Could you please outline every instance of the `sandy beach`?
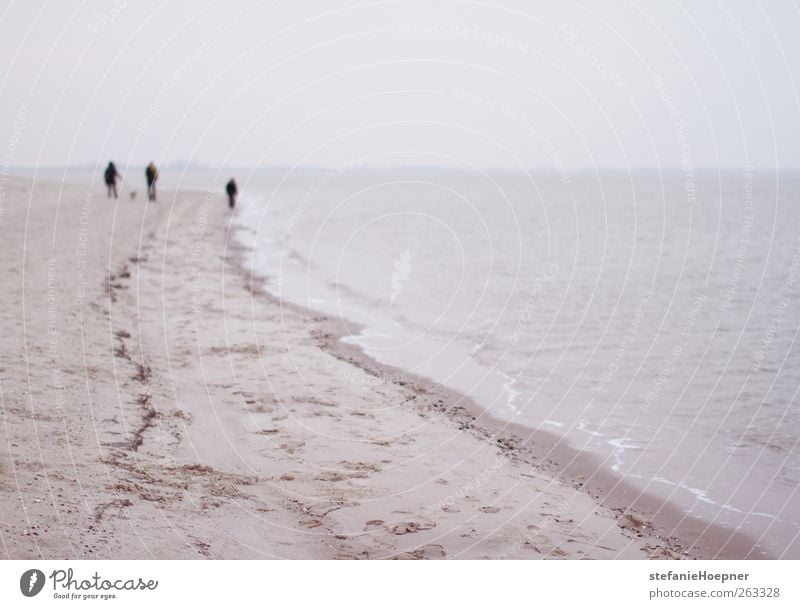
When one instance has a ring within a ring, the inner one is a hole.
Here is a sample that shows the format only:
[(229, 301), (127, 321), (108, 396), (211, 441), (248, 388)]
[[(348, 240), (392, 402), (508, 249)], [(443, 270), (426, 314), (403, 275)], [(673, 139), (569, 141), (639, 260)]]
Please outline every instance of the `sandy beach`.
[(483, 416), (468, 399), (392, 369), (378, 367), (338, 341), (336, 322), (273, 300), (242, 264), (231, 238), (230, 213), (222, 193), (161, 192), (158, 202), (108, 198), (99, 189), (14, 178), (7, 182), (0, 228), (6, 254), (0, 259), (1, 305), (0, 399), (4, 441), (0, 447), (0, 538), (4, 558), (225, 559), (248, 558), (572, 559), (727, 558), (761, 557), (759, 550), (747, 537), (694, 519), (632, 490), (590, 459), (561, 446), (555, 436), (502, 425)]

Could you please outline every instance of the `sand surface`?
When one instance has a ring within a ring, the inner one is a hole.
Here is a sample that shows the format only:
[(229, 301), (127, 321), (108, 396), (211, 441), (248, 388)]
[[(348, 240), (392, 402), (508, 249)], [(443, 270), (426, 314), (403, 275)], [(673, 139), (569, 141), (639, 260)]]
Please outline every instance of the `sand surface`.
[(265, 298), (252, 278), (238, 266), (229, 230), (230, 213), (223, 196), (192, 192), (161, 192), (159, 202), (108, 200), (100, 189), (16, 179), (6, 183), (0, 225), (4, 254), (0, 260), (0, 404), (0, 543), (6, 558), (676, 558), (709, 555), (709, 549), (661, 532), (644, 516), (601, 505), (590, 492), (531, 461), (522, 448), (471, 423), (473, 414), (399, 372), (374, 370), (335, 350), (328, 321)]

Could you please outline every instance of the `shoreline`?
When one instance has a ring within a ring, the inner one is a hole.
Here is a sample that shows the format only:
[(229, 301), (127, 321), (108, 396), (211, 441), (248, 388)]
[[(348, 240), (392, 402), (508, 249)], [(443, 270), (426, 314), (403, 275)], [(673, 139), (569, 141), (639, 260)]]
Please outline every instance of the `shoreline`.
[[(396, 370), (395, 379), (336, 339), (337, 328), (305, 309), (272, 299), (236, 260), (241, 253), (228, 241), (233, 224), (223, 196), (193, 191), (163, 191), (157, 203), (106, 199), (100, 186), (60, 184), (16, 178), (8, 184), (6, 213), (0, 226), (10, 253), (0, 264), (4, 285), (0, 326), (10, 348), (0, 355), (0, 395), (6, 444), (0, 447), (0, 546), (6, 558), (141, 558), (174, 559), (334, 558), (349, 559), (528, 558), (609, 559), (682, 558), (690, 540), (668, 539), (636, 515), (622, 518), (591, 495), (568, 480), (528, 443), (515, 441), (508, 425), (494, 431), (468, 399)], [(719, 558), (741, 549), (738, 536)]]
[[(338, 339), (347, 334), (332, 333), (334, 340), (322, 339), (320, 346), (349, 363), (383, 375), (393, 373), (409, 379), (413, 384), (410, 390), (420, 397), (447, 398), (455, 407), (439, 407), (435, 409), (486, 441), (495, 442), (516, 459), (520, 459), (545, 470), (562, 481), (584, 491), (601, 505), (617, 514), (621, 528), (637, 533), (645, 532), (667, 542), (667, 547), (654, 548), (652, 558), (736, 559), (771, 559), (748, 535), (691, 516), (669, 503), (638, 489), (602, 465), (598, 456), (569, 446), (566, 438), (545, 430), (530, 428), (493, 417), (469, 396), (442, 386), (434, 381), (377, 362), (355, 346), (343, 343)], [(332, 321), (332, 328), (339, 325)]]
[(246, 266), (245, 253), (253, 250), (237, 241), (234, 233), (246, 228), (232, 223), (236, 252), (232, 261), (242, 272), (251, 292), (283, 308), (313, 317), (320, 326), (314, 336), (319, 347), (346, 363), (360, 368), (375, 378), (388, 379), (404, 388), (413, 407), (433, 412), (447, 418), (487, 442), (494, 442), (513, 459), (520, 459), (546, 471), (563, 482), (583, 491), (618, 517), (618, 526), (636, 535), (645, 533), (665, 542), (665, 546), (654, 548), (651, 558), (678, 559), (682, 558), (738, 560), (743, 559), (774, 559), (749, 535), (687, 514), (677, 506), (637, 488), (602, 464), (600, 456), (569, 446), (566, 437), (543, 429), (534, 429), (495, 417), (467, 394), (447, 387), (434, 380), (376, 360), (367, 354), (360, 346), (341, 340), (362, 330), (366, 326), (348, 319), (331, 319), (327, 314), (276, 297), (265, 287), (273, 278)]

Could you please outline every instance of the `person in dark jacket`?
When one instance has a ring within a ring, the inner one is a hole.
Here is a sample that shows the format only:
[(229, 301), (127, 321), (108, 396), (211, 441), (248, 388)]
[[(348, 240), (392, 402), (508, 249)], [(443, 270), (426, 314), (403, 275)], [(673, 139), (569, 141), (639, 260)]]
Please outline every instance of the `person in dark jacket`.
[(229, 207), (234, 209), (236, 197), (238, 193), (237, 185), (234, 178), (231, 178), (229, 182), (226, 185), (226, 192), (228, 196), (229, 200)]
[(104, 179), (108, 189), (108, 195), (109, 199), (113, 195), (114, 199), (118, 198), (117, 179), (121, 177), (112, 161), (110, 161), (104, 173)]
[(152, 161), (146, 168), (146, 176), (148, 188), (148, 195), (150, 201), (156, 201), (156, 182), (158, 178), (158, 173), (156, 167)]

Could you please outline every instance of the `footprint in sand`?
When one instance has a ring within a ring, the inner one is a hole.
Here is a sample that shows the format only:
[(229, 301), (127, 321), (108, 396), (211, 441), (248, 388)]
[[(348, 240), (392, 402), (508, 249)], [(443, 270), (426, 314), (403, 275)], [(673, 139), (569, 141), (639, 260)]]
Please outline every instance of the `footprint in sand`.
[(408, 551), (397, 554), (392, 557), (393, 560), (429, 560), (442, 559), (446, 557), (446, 553), (443, 546), (439, 544), (427, 544), (412, 551)]
[(340, 464), (343, 468), (350, 470), (362, 472), (366, 471), (371, 472), (377, 472), (381, 471), (381, 467), (375, 464), (358, 461), (341, 461)]
[(439, 544), (427, 544), (414, 551), (414, 554), (423, 559), (442, 559), (446, 557), (446, 552), (443, 546)]
[(338, 482), (343, 481), (348, 479), (350, 477), (338, 472), (325, 472), (316, 476), (315, 479), (316, 480), (327, 482)]
[(288, 455), (293, 455), (305, 445), (305, 441), (300, 441), (298, 442), (288, 442), (280, 445), (279, 448), (285, 451)]
[(432, 529), (436, 524), (430, 523), (421, 524), (416, 522), (411, 521), (398, 524), (394, 526), (390, 529), (390, 532), (396, 535), (401, 535), (415, 533), (424, 530)]
[(195, 540), (193, 544), (188, 544), (194, 547), (199, 553), (205, 557), (210, 557), (211, 553), (211, 548), (210, 544), (204, 541), (200, 540)]
[(311, 519), (304, 521), (300, 522), (300, 525), (306, 528), (314, 528), (318, 527), (322, 525), (322, 521), (318, 519)]

